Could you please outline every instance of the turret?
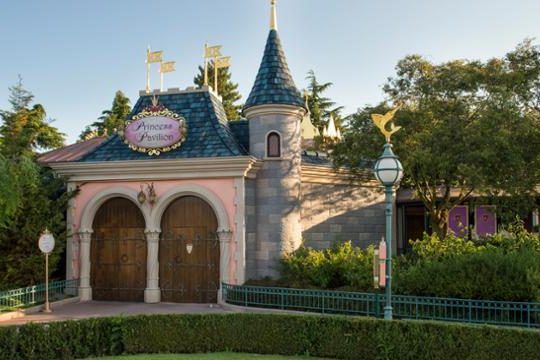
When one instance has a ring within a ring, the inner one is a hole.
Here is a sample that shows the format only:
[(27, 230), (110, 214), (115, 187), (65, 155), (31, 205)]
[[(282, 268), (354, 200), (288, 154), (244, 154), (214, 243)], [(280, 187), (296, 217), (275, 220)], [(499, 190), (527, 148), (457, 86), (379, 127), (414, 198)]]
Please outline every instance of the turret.
[(277, 30), (275, 0), (272, 0), (270, 28), (262, 61), (254, 84), (243, 110), (249, 122), (250, 146), (250, 153), (264, 162), (257, 174), (256, 185), (256, 214), (257, 220), (256, 243), (256, 259), (257, 277), (274, 276), (281, 255), (293, 251), (300, 245), (302, 234), (300, 209), (301, 161), (301, 121), (306, 111), (304, 101), (291, 76)]

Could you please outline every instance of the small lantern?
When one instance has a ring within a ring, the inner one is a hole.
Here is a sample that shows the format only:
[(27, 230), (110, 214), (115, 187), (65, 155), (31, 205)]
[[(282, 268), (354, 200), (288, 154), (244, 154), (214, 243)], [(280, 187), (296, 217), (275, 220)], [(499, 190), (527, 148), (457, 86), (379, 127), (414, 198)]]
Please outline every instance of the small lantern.
[(146, 200), (146, 196), (143, 190), (143, 186), (141, 183), (141, 188), (140, 192), (139, 192), (137, 197), (138, 201), (142, 206)]
[(397, 156), (393, 153), (392, 149), (392, 145), (390, 143), (386, 143), (384, 147), (384, 151), (381, 157), (377, 161), (374, 168), (374, 173), (377, 179), (382, 185), (387, 186), (393, 186), (397, 184), (401, 179), (403, 175), (403, 169), (402, 165)]
[(156, 203), (157, 199), (157, 195), (154, 188), (154, 184), (152, 183), (150, 184), (149, 184), (147, 189), (148, 193), (148, 200), (150, 205), (152, 206)]

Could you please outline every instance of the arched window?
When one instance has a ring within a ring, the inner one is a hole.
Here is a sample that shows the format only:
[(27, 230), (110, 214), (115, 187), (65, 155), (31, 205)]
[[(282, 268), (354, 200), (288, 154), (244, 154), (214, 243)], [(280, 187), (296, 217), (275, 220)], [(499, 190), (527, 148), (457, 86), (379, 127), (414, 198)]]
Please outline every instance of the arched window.
[(280, 136), (279, 134), (275, 132), (271, 132), (267, 137), (267, 157), (280, 157), (281, 155), (281, 151)]

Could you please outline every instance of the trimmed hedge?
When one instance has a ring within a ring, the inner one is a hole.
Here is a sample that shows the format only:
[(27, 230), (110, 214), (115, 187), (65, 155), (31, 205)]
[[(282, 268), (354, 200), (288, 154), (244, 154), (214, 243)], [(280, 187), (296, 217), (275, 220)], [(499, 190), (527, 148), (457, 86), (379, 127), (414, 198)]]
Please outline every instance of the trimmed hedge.
[(107, 318), (5, 327), (0, 327), (0, 353), (2, 359), (67, 359), (128, 353), (185, 353), (230, 351), (237, 352), (292, 355), (307, 354), (313, 356), (347, 359), (440, 359), (459, 358), (490, 359), (494, 358), (511, 359), (527, 359), (536, 358), (540, 352), (540, 331), (416, 321), (388, 321), (372, 319), (334, 316), (258, 314), (213, 314), (209, 315), (157, 315)]

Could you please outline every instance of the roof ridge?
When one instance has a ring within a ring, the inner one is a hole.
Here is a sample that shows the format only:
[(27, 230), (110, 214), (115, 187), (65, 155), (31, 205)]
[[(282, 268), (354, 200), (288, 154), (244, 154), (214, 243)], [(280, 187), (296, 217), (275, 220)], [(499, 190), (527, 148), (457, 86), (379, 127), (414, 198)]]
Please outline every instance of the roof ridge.
[[(240, 145), (234, 134), (230, 130), (228, 126), (228, 120), (224, 123), (220, 121), (222, 120), (218, 117), (216, 115), (217, 111), (216, 106), (216, 101), (220, 101), (216, 98), (212, 98), (213, 94), (209, 92), (209, 95), (211, 103), (214, 108), (214, 115), (218, 120), (217, 122), (219, 127), (217, 130), (215, 124), (212, 126), (217, 133), (223, 145), (227, 147), (231, 153), (235, 154), (235, 150), (241, 154), (243, 149), (245, 151), (244, 147)], [(237, 147), (237, 149), (232, 149), (226, 141), (222, 132), (229, 132), (227, 138), (232, 139)]]

